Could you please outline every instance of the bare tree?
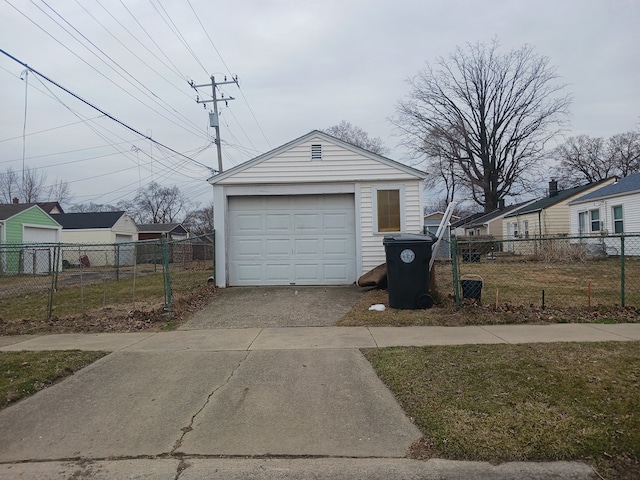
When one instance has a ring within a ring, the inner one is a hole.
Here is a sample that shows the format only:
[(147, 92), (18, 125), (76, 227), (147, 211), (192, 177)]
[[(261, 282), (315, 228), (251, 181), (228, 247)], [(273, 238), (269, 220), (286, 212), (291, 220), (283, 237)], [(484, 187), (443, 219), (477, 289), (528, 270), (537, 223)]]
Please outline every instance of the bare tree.
[[(442, 175), (442, 168), (453, 168), (465, 182), (459, 185), (487, 212), (494, 210), (502, 198), (519, 193), (528, 183), (527, 175), (539, 165), (546, 143), (560, 131), (570, 104), (570, 97), (562, 93), (564, 86), (555, 84), (557, 76), (547, 57), (536, 55), (531, 46), (526, 45), (501, 55), (498, 41), (494, 40), (489, 45), (482, 43), (468, 44), (466, 49), (458, 48), (447, 58), (440, 57), (410, 81), (411, 91), (407, 99), (399, 102), (394, 123), (404, 132), (406, 145), (417, 155), (426, 157), (432, 161), (429, 165)], [(451, 159), (452, 163), (442, 162), (440, 158)]]
[(632, 173), (640, 172), (640, 133), (634, 132), (628, 132), (615, 135), (606, 140), (602, 138), (585, 135), (570, 137), (562, 144), (553, 151), (553, 156), (558, 162), (558, 168), (559, 172), (558, 179), (563, 185), (570, 186), (585, 183), (590, 183), (614, 176), (626, 176)]
[(192, 204), (185, 195), (179, 190), (177, 186), (169, 187), (164, 187), (155, 182), (151, 182), (146, 188), (141, 188), (138, 192), (135, 198), (131, 201), (123, 201), (118, 203), (119, 207), (127, 211), (134, 219), (138, 223), (173, 223), (182, 219)]
[(615, 135), (609, 138), (607, 145), (607, 156), (618, 172), (621, 176), (625, 177), (633, 173), (640, 172), (640, 132), (631, 131), (624, 133)]
[(611, 162), (608, 162), (605, 156), (605, 142), (603, 138), (584, 135), (574, 137), (570, 137), (562, 144), (553, 151), (553, 156), (559, 160), (560, 175), (558, 175), (558, 179), (563, 184), (567, 186), (573, 186), (584, 183), (590, 183), (607, 178), (613, 173), (614, 167)]
[(374, 153), (383, 155), (387, 152), (387, 148), (385, 147), (381, 138), (371, 138), (363, 129), (343, 120), (340, 124), (332, 126), (323, 130), (326, 133), (346, 142)]
[(12, 203), (13, 199), (18, 193), (18, 187), (19, 183), (18, 179), (18, 175), (12, 168), (8, 167), (4, 172), (0, 173), (0, 203)]
[(21, 177), (19, 173), (8, 167), (3, 173), (0, 173), (0, 202), (11, 203), (16, 196), (22, 203), (32, 203), (44, 201), (55, 201), (62, 203), (70, 200), (72, 196), (68, 182), (57, 178), (54, 184), (47, 186), (46, 183), (47, 176), (44, 171), (40, 171), (26, 167)]
[(210, 234), (213, 232), (214, 226), (214, 207), (212, 202), (202, 208), (194, 210), (188, 213), (185, 219), (182, 223), (190, 230), (191, 234), (196, 236)]
[(25, 167), (19, 188), (21, 199), (26, 203), (31, 203), (45, 200), (43, 195), (45, 190), (44, 186), (47, 177), (45, 172), (38, 172), (38, 170)]
[(61, 204), (71, 201), (73, 195), (70, 190), (69, 183), (65, 181), (60, 179), (56, 179), (54, 183), (48, 187), (47, 200), (50, 201), (55, 201)]
[(98, 204), (91, 202), (84, 204), (80, 203), (78, 204), (74, 204), (67, 210), (71, 213), (81, 213), (102, 212), (117, 211), (121, 209), (117, 206), (106, 204)]

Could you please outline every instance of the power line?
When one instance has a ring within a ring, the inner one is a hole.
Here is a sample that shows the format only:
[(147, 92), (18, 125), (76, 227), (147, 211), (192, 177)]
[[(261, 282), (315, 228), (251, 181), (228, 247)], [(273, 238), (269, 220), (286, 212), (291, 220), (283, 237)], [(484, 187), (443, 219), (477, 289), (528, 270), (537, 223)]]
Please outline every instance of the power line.
[(81, 45), (91, 53), (121, 78), (132, 86), (142, 94), (156, 103), (167, 112), (178, 117), (180, 121), (190, 125), (193, 130), (188, 130), (183, 124), (178, 123), (146, 104), (140, 99), (116, 83), (113, 79), (101, 72), (93, 65), (88, 62), (53, 35), (39, 24), (6, 0), (8, 4), (37, 27), (88, 66), (108, 81), (143, 105), (180, 128), (193, 134), (201, 135), (199, 128), (186, 117), (178, 112), (167, 104), (167, 103), (141, 83), (126, 70), (82, 34), (51, 7), (47, 6), (88, 42), (126, 74), (150, 92), (149, 94), (135, 84), (79, 40), (64, 27), (40, 7), (34, 4), (39, 10)]
[[(80, 121), (67, 124), (38, 131), (26, 134), (26, 136), (30, 136), (39, 134), (75, 125), (86, 122), (84, 120), (80, 120)], [(18, 137), (13, 137), (1, 140), (0, 139), (0, 143), (8, 141), (15, 140), (22, 138), (22, 136), (16, 136)], [(104, 115), (100, 115), (87, 120), (92, 120), (97, 119), (102, 117)], [(62, 152), (65, 153), (70, 153), (75, 151), (69, 152)], [(0, 163), (4, 163), (1, 160)], [(33, 156), (29, 158), (34, 158)], [(94, 148), (96, 147), (91, 147)], [(3, 161), (6, 162), (8, 161)]]
[(173, 21), (168, 13), (160, 1), (161, 0), (157, 0), (158, 4), (164, 13), (164, 17), (152, 0), (148, 0), (154, 8), (158, 14), (169, 28), (183, 45), (186, 49), (200, 66), (207, 75), (208, 71), (197, 56), (184, 37), (181, 33), (179, 29)]
[[(220, 59), (225, 67), (229, 75), (233, 76), (233, 74), (213, 41), (204, 25), (200, 19), (197, 13), (192, 5), (190, 0), (187, 0), (187, 2), (197, 20), (209, 41), (212, 46), (218, 55)], [(262, 128), (249, 104), (247, 99), (244, 94), (239, 84), (237, 84), (244, 101), (248, 108), (253, 118), (268, 146), (271, 148), (270, 142), (268, 140)]]
[(0, 52), (24, 67), (67, 93), (73, 97), (109, 118), (127, 129), (157, 145), (167, 150), (208, 169), (209, 167), (155, 140), (148, 135), (144, 134), (120, 120), (69, 90), (40, 72), (31, 67), (2, 49), (0, 49)]

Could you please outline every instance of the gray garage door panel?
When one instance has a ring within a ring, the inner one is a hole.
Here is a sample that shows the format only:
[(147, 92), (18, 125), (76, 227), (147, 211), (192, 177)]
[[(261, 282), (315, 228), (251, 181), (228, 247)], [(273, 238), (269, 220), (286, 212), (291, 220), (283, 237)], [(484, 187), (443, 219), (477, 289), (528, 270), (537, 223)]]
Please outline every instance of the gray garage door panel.
[(250, 285), (318, 285), (349, 284), (355, 282), (355, 217), (354, 196), (349, 194), (335, 195), (229, 197), (229, 284), (233, 286)]

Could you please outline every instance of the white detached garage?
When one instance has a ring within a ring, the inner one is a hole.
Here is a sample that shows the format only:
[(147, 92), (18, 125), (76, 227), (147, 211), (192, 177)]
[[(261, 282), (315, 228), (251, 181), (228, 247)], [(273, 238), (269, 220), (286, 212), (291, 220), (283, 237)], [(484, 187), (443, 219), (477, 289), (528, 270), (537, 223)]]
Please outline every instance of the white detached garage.
[(384, 248), (382, 242), (384, 235), (403, 233), (418, 233), (422, 231), (421, 185), (424, 173), (384, 157), (351, 145), (319, 131), (313, 132), (209, 179), (214, 191), (216, 243), (216, 282), (218, 286), (295, 285), (338, 285), (351, 284), (363, 273), (384, 262)]

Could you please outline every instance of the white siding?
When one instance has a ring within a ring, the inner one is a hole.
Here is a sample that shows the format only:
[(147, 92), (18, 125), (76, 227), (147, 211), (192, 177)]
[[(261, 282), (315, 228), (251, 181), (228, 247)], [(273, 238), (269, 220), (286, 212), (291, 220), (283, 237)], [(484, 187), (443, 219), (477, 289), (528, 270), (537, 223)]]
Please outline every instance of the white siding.
[[(373, 223), (373, 200), (372, 193), (375, 186), (396, 185), (390, 182), (360, 183), (361, 219), (362, 272), (360, 274), (364, 273), (385, 262), (385, 253), (383, 242), (385, 234), (374, 232)], [(422, 233), (423, 224), (421, 197), (421, 182), (416, 180), (412, 182), (404, 182), (404, 195), (405, 229), (404, 233)]]
[(589, 202), (584, 202), (570, 206), (570, 216), (571, 234), (576, 236), (579, 234), (578, 217), (578, 212), (599, 209), (601, 222), (608, 233), (612, 234), (614, 231), (612, 207), (621, 205), (623, 208), (623, 217), (624, 233), (640, 233), (640, 193), (613, 197)]
[(130, 237), (132, 239), (129, 241), (138, 241), (138, 232), (136, 224), (133, 220), (128, 214), (123, 214), (118, 220), (111, 229), (111, 238), (110, 242), (113, 243), (119, 241), (117, 237), (119, 235)]
[[(622, 206), (623, 212), (623, 223), (624, 233), (628, 235), (640, 234), (640, 193), (636, 193), (592, 201), (570, 205), (570, 227), (572, 236), (579, 236), (578, 216), (580, 212), (599, 210), (603, 229), (610, 235), (614, 235), (613, 206)], [(625, 255), (640, 256), (640, 237), (631, 237), (625, 244)], [(620, 251), (620, 238), (605, 239), (607, 255), (617, 255)], [(590, 237), (588, 232), (583, 240), (573, 240), (577, 242), (583, 242), (595, 244), (603, 244), (600, 235), (595, 234)]]
[[(216, 277), (218, 286), (225, 287), (229, 282), (230, 237), (229, 198), (234, 197), (279, 195), (283, 196), (349, 194), (355, 199), (355, 258), (356, 278), (385, 261), (383, 242), (384, 234), (375, 233), (372, 194), (376, 187), (400, 188), (403, 193), (403, 233), (421, 233), (423, 218), (421, 193), (422, 175), (417, 171), (388, 159), (331, 141), (321, 134), (314, 133), (301, 141), (275, 150), (270, 156), (258, 157), (244, 166), (222, 174), (209, 180), (213, 185), (215, 212), (214, 220), (216, 232)], [(311, 159), (311, 145), (322, 144), (322, 159)]]
[[(302, 182), (301, 183), (371, 181), (384, 179), (389, 181), (415, 179), (413, 175), (399, 169), (322, 140), (312, 139), (308, 141), (247, 168), (219, 182), (223, 185), (258, 184), (276, 184)], [(311, 144), (322, 144), (322, 160), (311, 160)]]
[(62, 243), (71, 243), (75, 244), (77, 243), (90, 244), (115, 243), (115, 238), (110, 229), (79, 229), (67, 230), (63, 229), (60, 238)]

